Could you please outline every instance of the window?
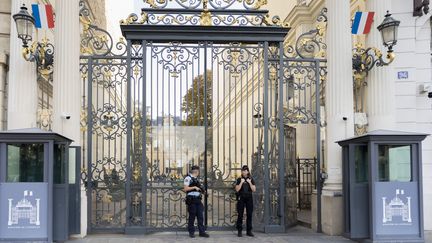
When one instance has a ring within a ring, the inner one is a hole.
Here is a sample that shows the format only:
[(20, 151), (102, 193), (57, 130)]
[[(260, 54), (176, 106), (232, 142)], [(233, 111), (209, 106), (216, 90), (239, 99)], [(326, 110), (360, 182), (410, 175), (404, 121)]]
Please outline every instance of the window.
[(355, 175), (355, 179), (356, 183), (367, 183), (368, 181), (368, 148), (365, 144), (361, 146), (355, 146), (354, 151), (354, 157)]
[(379, 145), (378, 148), (378, 156), (379, 154), (378, 163), (379, 181), (393, 181), (408, 182), (412, 180), (411, 163), (411, 145)]
[(7, 144), (7, 182), (43, 182), (44, 176), (44, 144)]
[(70, 148), (69, 149), (69, 165), (68, 169), (69, 175), (69, 184), (75, 184), (76, 180), (76, 176), (77, 156), (78, 147), (72, 147)]
[(66, 159), (65, 157), (66, 153), (66, 146), (63, 144), (55, 144), (54, 147), (54, 178), (53, 180), (55, 184), (63, 184), (65, 183), (65, 179), (66, 173), (65, 175), (66, 163), (65, 165)]

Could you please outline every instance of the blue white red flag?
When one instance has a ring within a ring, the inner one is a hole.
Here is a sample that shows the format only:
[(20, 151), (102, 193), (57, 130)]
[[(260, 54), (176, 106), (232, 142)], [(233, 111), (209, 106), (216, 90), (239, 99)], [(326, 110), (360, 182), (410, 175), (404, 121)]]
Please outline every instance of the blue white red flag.
[(53, 9), (51, 5), (49, 4), (32, 4), (32, 10), (33, 16), (35, 20), (35, 26), (40, 29), (42, 28), (46, 29), (50, 29), (54, 28), (54, 22)]
[(376, 13), (372, 12), (356, 12), (352, 26), (352, 34), (359, 35), (363, 34), (367, 34), (370, 32), (373, 21), (374, 15)]

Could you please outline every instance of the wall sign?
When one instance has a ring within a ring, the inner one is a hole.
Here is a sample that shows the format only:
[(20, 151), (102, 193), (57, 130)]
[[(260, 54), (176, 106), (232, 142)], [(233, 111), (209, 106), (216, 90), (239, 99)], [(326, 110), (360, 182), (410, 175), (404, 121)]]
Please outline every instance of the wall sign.
[(376, 235), (385, 235), (389, 236), (394, 235), (412, 235), (419, 234), (419, 223), (420, 219), (419, 216), (418, 187), (416, 182), (380, 182), (375, 184), (376, 191), (375, 192), (376, 225)]
[(403, 79), (407, 79), (409, 78), (409, 74), (408, 71), (399, 71), (398, 74), (398, 78), (399, 80)]
[(44, 239), (48, 236), (47, 232), (48, 207), (47, 203), (48, 199), (48, 183), (0, 183), (0, 239)]

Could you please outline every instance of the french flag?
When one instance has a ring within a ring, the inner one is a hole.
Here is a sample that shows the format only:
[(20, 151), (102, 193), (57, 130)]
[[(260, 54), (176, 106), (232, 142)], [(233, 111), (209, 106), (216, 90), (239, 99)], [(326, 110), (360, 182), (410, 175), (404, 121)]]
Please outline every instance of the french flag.
[(373, 21), (374, 15), (376, 13), (372, 12), (356, 12), (353, 23), (352, 28), (352, 34), (359, 35), (363, 34), (367, 34), (370, 32)]
[(35, 24), (36, 28), (50, 29), (54, 28), (54, 21), (53, 10), (52, 5), (48, 4), (47, 5), (43, 4), (32, 4), (32, 8), (33, 16), (35, 20)]

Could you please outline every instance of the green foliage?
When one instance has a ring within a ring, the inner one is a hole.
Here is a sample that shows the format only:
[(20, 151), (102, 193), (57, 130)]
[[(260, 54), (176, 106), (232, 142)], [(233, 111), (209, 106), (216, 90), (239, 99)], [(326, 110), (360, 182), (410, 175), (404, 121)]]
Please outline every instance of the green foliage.
[[(186, 113), (186, 117), (182, 125), (187, 126), (203, 126), (204, 122), (205, 114), (208, 118), (208, 125), (210, 125), (212, 118), (212, 82), (213, 76), (211, 71), (207, 69), (207, 82), (204, 82), (204, 74), (199, 75), (193, 79), (192, 86), (187, 92), (184, 97), (181, 109), (182, 112)], [(205, 84), (207, 89), (207, 108), (203, 107), (205, 106), (204, 98), (205, 100)]]

